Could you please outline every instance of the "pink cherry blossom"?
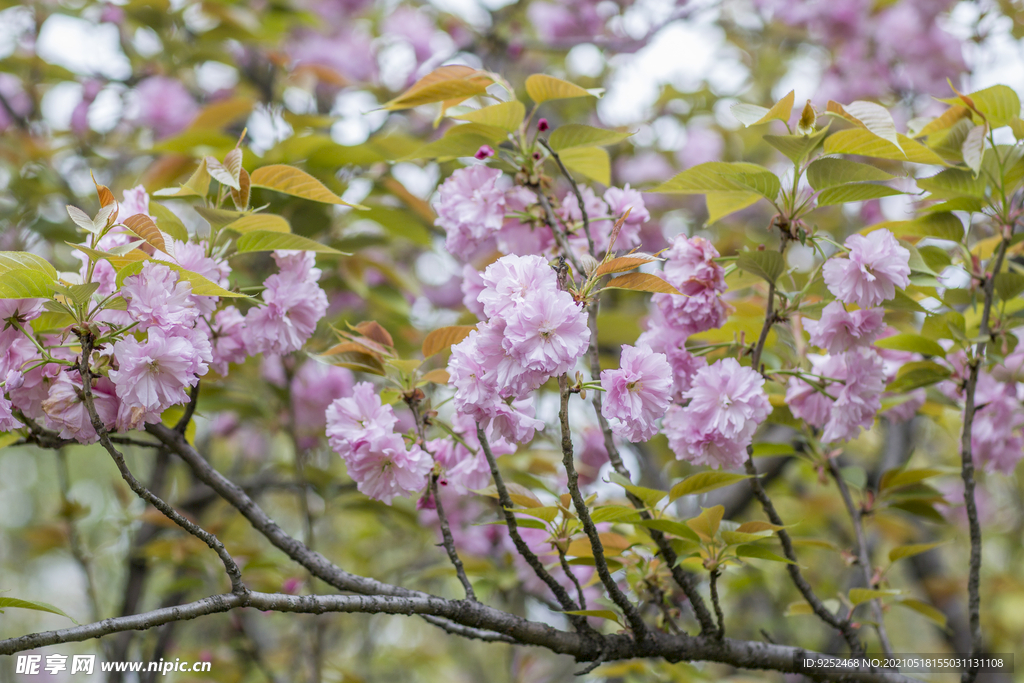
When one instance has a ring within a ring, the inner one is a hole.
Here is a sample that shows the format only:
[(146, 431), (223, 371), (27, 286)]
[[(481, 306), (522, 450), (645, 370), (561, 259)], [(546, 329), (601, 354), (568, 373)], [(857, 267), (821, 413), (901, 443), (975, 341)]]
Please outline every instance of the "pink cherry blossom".
[(505, 439), (514, 443), (527, 443), (532, 439), (536, 431), (543, 430), (544, 422), (535, 417), (535, 411), (534, 398), (530, 397), (508, 401), (496, 401), (486, 408), (490, 414), (488, 426), (493, 427), (496, 432)]
[(186, 281), (180, 281), (177, 273), (167, 266), (151, 261), (146, 261), (139, 274), (126, 278), (121, 289), (121, 294), (127, 302), (127, 311), (134, 321), (138, 322), (138, 329), (144, 331), (154, 327), (169, 329), (176, 326), (192, 327), (200, 313), (191, 296), (191, 284)]
[(245, 339), (245, 318), (235, 306), (227, 306), (216, 313), (213, 320), (213, 328), (211, 332), (212, 354), (211, 369), (222, 377), (227, 375), (229, 364), (244, 362), (248, 354)]
[[(78, 372), (60, 372), (50, 385), (48, 395), (42, 403), (46, 427), (58, 432), (60, 438), (77, 440), (80, 444), (93, 443), (99, 438), (93, 426), (90, 414), (82, 396), (83, 384)], [(103, 378), (95, 381), (92, 390), (94, 406), (97, 414), (106, 428), (113, 429), (118, 408), (111, 383)]]
[(980, 408), (975, 415), (971, 436), (972, 454), (975, 463), (984, 467), (988, 470), (1010, 475), (1024, 456), (1024, 409), (1015, 395), (1003, 394)]
[(150, 196), (143, 185), (139, 185), (123, 192), (123, 198), (118, 207), (118, 215), (121, 220), (137, 214), (142, 214), (153, 218), (149, 213)]
[(361, 382), (354, 385), (350, 396), (335, 399), (325, 411), (326, 432), (331, 448), (346, 460), (353, 452), (365, 442), (373, 438), (392, 433), (397, 421), (392, 406), (383, 404), (375, 387), (370, 382)]
[[(616, 243), (612, 246), (612, 250), (628, 250), (640, 245), (640, 231), (642, 224), (650, 221), (650, 216), (641, 193), (626, 183), (623, 188), (609, 187), (605, 192), (603, 197), (608, 206), (609, 213), (616, 220), (629, 210), (629, 215), (621, 227)], [(607, 250), (610, 237), (611, 224), (609, 221), (607, 234), (602, 230), (600, 243), (595, 239), (596, 246), (599, 251)]]
[(355, 381), (352, 372), (346, 368), (331, 365), (313, 360), (307, 360), (299, 369), (292, 380), (290, 390), (292, 401), (291, 413), (293, 417), (294, 427), (301, 444), (308, 448), (315, 444), (318, 436), (326, 428), (326, 411), (335, 400), (351, 395)]
[(576, 451), (579, 461), (577, 468), (580, 483), (586, 485), (597, 481), (601, 469), (609, 460), (608, 453), (603, 431), (597, 425), (589, 425), (580, 431), (574, 442), (578, 444)]
[(0, 390), (0, 433), (12, 431), (21, 427), (22, 425), (20, 421), (13, 417), (12, 411), (13, 405), (2, 390)]
[(900, 245), (891, 232), (885, 229), (878, 229), (865, 236), (857, 234), (850, 236), (844, 244), (850, 251), (847, 259), (834, 257), (826, 261), (822, 269), (822, 274), (829, 291), (843, 302), (856, 304), (862, 308), (870, 308), (894, 297), (896, 288), (905, 289), (909, 284), (909, 251)]
[(313, 266), (314, 259), (311, 252), (274, 252), (281, 272), (266, 278), (262, 297), (266, 305), (250, 309), (246, 315), (247, 347), (250, 354), (260, 353), (282, 355), (297, 351), (312, 335), (320, 319), (325, 315), (327, 308), (327, 298), (325, 292), (316, 284), (322, 272)]
[(843, 386), (832, 382), (826, 391), (835, 398), (829, 419), (823, 427), (822, 442), (846, 441), (857, 437), (862, 428), (870, 428), (881, 406), (880, 397), (885, 388), (883, 360), (878, 353), (871, 349), (855, 348), (845, 353), (830, 357), (822, 366), (821, 372), (823, 376), (846, 381)]
[(695, 464), (732, 467), (742, 463), (748, 446), (759, 423), (763, 422), (771, 411), (770, 403), (763, 389), (764, 377), (750, 368), (741, 366), (735, 359), (727, 358), (699, 370), (693, 378), (691, 389), (683, 395), (691, 401), (685, 408), (670, 411), (663, 422), (663, 428), (677, 457)]
[(505, 214), (505, 192), (498, 184), (503, 174), (500, 170), (481, 165), (476, 165), (456, 170), (440, 187), (433, 206), (438, 216), (435, 223), (447, 232), (446, 246), (452, 254), (467, 260), (473, 251), (502, 227)]
[(153, 76), (139, 82), (135, 90), (139, 106), (138, 122), (144, 126), (152, 128), (159, 139), (179, 132), (188, 126), (200, 110), (192, 96), (179, 80), (162, 76)]
[[(460, 435), (460, 442), (451, 437), (432, 440), (428, 445), (428, 450), (433, 453), (435, 461), (443, 467), (446, 480), (453, 490), (459, 493), (486, 488), (491, 479), (489, 464), (478, 440), (476, 422), (466, 415), (457, 413), (452, 420), (453, 430)], [(491, 427), (486, 430), (489, 447), (495, 458), (516, 452), (515, 444), (495, 434)]]
[(196, 349), (188, 337), (172, 336), (155, 326), (149, 330), (147, 340), (142, 342), (131, 336), (115, 343), (113, 349), (119, 369), (110, 371), (109, 375), (115, 386), (117, 395), (128, 409), (137, 409), (138, 417), (147, 422), (159, 418), (159, 414), (172, 405), (184, 403), (188, 400), (186, 387), (194, 386), (198, 380), (194, 372), (196, 368)]
[(480, 319), (484, 319), (485, 316), (483, 304), (479, 301), (479, 295), (485, 289), (485, 284), (482, 279), (480, 271), (469, 264), (463, 266), (463, 277), (461, 285), (461, 290), (463, 294), (463, 303), (466, 308)]
[(602, 413), (611, 423), (613, 432), (633, 442), (648, 441), (658, 430), (656, 422), (663, 415), (669, 404), (673, 388), (672, 370), (664, 354), (654, 352), (648, 347), (623, 345), (620, 360), (620, 367), (616, 370), (605, 370), (601, 372), (601, 384), (606, 393), (602, 404)]
[[(0, 321), (5, 321), (14, 318), (21, 324), (38, 318), (41, 314), (43, 310), (43, 299), (0, 299)], [(7, 325), (0, 325), (1, 330)]]
[(587, 322), (587, 315), (567, 292), (557, 291), (550, 293), (531, 292), (515, 309), (509, 317), (504, 334), (503, 347), (511, 357), (526, 369), (550, 375), (558, 375), (569, 371), (588, 348), (590, 339), (590, 332)]
[(488, 266), (481, 277), (484, 287), (478, 298), (487, 317), (506, 316), (523, 302), (531, 292), (545, 297), (558, 293), (558, 282), (554, 271), (543, 257), (532, 255), (522, 256), (506, 255)]
[(719, 292), (725, 291), (724, 269), (714, 259), (721, 256), (713, 244), (701, 237), (688, 238), (684, 235), (678, 235), (672, 243), (671, 247), (662, 254), (665, 258), (664, 270), (665, 278), (683, 294), (692, 295), (709, 289)]
[(833, 301), (825, 307), (819, 321), (808, 319), (804, 320), (804, 327), (810, 334), (810, 342), (816, 346), (826, 349), (829, 353), (838, 354), (851, 348), (870, 345), (885, 330), (884, 309), (877, 308), (848, 312), (840, 301)]
[(692, 378), (699, 369), (708, 365), (705, 357), (692, 355), (685, 346), (686, 334), (667, 323), (660, 309), (655, 306), (648, 320), (648, 329), (640, 335), (636, 344), (649, 346), (653, 351), (664, 354), (671, 368), (671, 375), (673, 383), (673, 400), (679, 402), (683, 401), (683, 394), (691, 388)]
[[(171, 240), (169, 247), (172, 256), (159, 252), (154, 257), (158, 260), (173, 261), (186, 270), (194, 272), (223, 287), (228, 287), (228, 279), (231, 269), (226, 260), (218, 260), (206, 255), (207, 251), (207, 241), (201, 241), (196, 243)], [(192, 295), (192, 299), (201, 315), (208, 316), (215, 310), (219, 298), (214, 296), (206, 296)]]
[(429, 455), (416, 445), (408, 449), (401, 435), (392, 433), (384, 434), (374, 433), (368, 439), (361, 441), (345, 460), (349, 476), (356, 482), (358, 490), (369, 497), (389, 505), (395, 497), (409, 495), (423, 490), (427, 483), (427, 478), (433, 467), (433, 463)]

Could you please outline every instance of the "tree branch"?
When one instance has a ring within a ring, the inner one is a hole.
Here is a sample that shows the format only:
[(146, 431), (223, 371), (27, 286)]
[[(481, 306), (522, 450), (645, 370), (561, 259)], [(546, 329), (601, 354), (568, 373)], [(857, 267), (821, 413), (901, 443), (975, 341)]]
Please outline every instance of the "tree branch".
[[(843, 478), (838, 464), (834, 458), (828, 458), (830, 472), (838, 487), (851, 520), (858, 548), (858, 563), (861, 567), (866, 589), (875, 589), (872, 567), (862, 523), (862, 513), (855, 505), (848, 486)], [(884, 617), (880, 599), (870, 600), (876, 624), (876, 630), (885, 655), (890, 656), (894, 653), (884, 622)]]
[(638, 643), (648, 640), (649, 630), (637, 608), (622, 591), (611, 575), (605, 557), (602, 541), (590, 514), (589, 509), (579, 489), (578, 476), (574, 466), (574, 452), (569, 424), (568, 407), (570, 394), (568, 388), (568, 376), (564, 374), (559, 377), (560, 403), (561, 446), (564, 466), (567, 474), (569, 491), (578, 516), (592, 548), (595, 568), (611, 599), (623, 611)]
[[(562, 173), (569, 182), (576, 197), (581, 214), (584, 229), (588, 244), (589, 253), (596, 258), (596, 251), (595, 244), (592, 238), (589, 219), (586, 209), (584, 199), (576, 181), (563, 163), (559, 155), (551, 148), (546, 140), (538, 138), (538, 141), (552, 157), (555, 161)], [(613, 248), (609, 245), (609, 251)]]
[(464, 566), (456, 550), (454, 541), (438, 490), (438, 477), (435, 473), (430, 476), (430, 488), (439, 520), (442, 533), (443, 543), (449, 558), (456, 571), (457, 576), (464, 588), (467, 599), (474, 601), (477, 600), (473, 587), (465, 572)]

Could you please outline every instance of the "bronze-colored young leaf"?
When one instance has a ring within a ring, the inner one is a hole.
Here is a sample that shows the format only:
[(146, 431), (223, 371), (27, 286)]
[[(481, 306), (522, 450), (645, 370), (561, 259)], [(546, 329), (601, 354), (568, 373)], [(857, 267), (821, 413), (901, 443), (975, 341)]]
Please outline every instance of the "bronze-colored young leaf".
[(475, 326), (451, 326), (432, 330), (426, 337), (422, 345), (422, 352), (424, 359), (428, 358), (457, 344), (467, 337), (475, 328)]
[(165, 253), (168, 253), (163, 233), (157, 227), (154, 221), (147, 214), (137, 214), (124, 219), (121, 223), (133, 232), (155, 248)]
[(603, 288), (608, 289), (621, 289), (646, 292), (674, 294), (682, 296), (681, 292), (665, 280), (653, 274), (641, 273), (631, 273), (611, 279)]
[(651, 262), (658, 260), (656, 257), (645, 255), (641, 256), (635, 255), (628, 255), (608, 260), (600, 264), (595, 270), (593, 274), (595, 278), (603, 275), (629, 271)]
[(243, 168), (239, 168), (239, 189), (231, 188), (231, 195), (233, 203), (238, 211), (244, 211), (248, 209), (251, 191), (251, 181), (249, 173)]
[(390, 347), (394, 347), (394, 342), (392, 337), (388, 331), (376, 321), (363, 321), (352, 327), (355, 331), (367, 338), (382, 345)]
[(115, 202), (115, 197), (109, 188), (98, 183), (95, 179), (95, 177), (90, 174), (93, 180), (99, 202), (101, 207), (107, 206)]

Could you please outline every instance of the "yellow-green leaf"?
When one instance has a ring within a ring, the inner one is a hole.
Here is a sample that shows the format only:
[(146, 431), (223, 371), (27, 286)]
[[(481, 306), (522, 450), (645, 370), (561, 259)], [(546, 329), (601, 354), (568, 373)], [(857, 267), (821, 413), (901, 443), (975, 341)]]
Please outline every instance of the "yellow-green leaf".
[(243, 235), (256, 231), (272, 232), (279, 233), (291, 233), (289, 222), (284, 218), (278, 215), (261, 213), (244, 216), (232, 222), (225, 225), (223, 229), (227, 230), (231, 230)]
[(795, 100), (795, 91), (790, 91), (787, 95), (774, 104), (771, 109), (744, 103), (733, 105), (730, 110), (738, 120), (746, 126), (751, 126), (763, 124), (773, 120), (788, 122), (792, 112), (792, 108)]
[(724, 515), (725, 509), (723, 505), (717, 505), (710, 508), (702, 508), (702, 513), (697, 517), (686, 521), (686, 525), (690, 527), (703, 541), (709, 542), (713, 539), (719, 528), (721, 522)]
[(483, 124), (500, 128), (509, 132), (515, 132), (522, 123), (525, 117), (525, 105), (517, 100), (512, 100), (474, 110), (451, 118)]
[(567, 168), (595, 181), (607, 186), (611, 185), (611, 169), (610, 158), (606, 149), (590, 146), (592, 147), (579, 147), (565, 150), (559, 154), (561, 161)]
[(570, 123), (559, 127), (551, 133), (549, 140), (550, 147), (557, 152), (572, 148), (591, 146), (602, 146), (615, 144), (629, 137), (631, 133), (598, 128), (581, 124)]
[(76, 624), (79, 623), (63, 611), (55, 606), (44, 602), (23, 600), (15, 598), (9, 598), (5, 597), (0, 599), (0, 611), (7, 608), (15, 608), (39, 611), (51, 613), (65, 617), (69, 619)]
[(739, 545), (736, 549), (737, 557), (752, 559), (758, 559), (789, 564), (796, 564), (790, 560), (771, 551), (764, 546), (753, 544)]
[(590, 92), (579, 86), (569, 82), (543, 74), (533, 74), (526, 79), (525, 85), (528, 96), (537, 104), (551, 100), (594, 96)]
[(917, 544), (911, 544), (899, 546), (891, 550), (888, 555), (890, 562), (895, 562), (901, 559), (914, 556), (931, 550), (945, 544), (944, 542), (933, 542), (935, 543)]
[(0, 271), (0, 299), (44, 298), (48, 299), (52, 297), (56, 281), (47, 274), (41, 271), (21, 268)]
[(399, 110), (447, 100), (462, 99), (485, 93), (488, 86), (493, 83), (493, 79), (484, 72), (465, 65), (451, 65), (440, 67), (421, 78), (414, 85), (397, 97), (385, 104), (382, 108), (391, 111)]
[(748, 479), (749, 475), (744, 475), (732, 473), (715, 471), (708, 471), (695, 474), (688, 477), (674, 485), (669, 491), (669, 500), (673, 501), (685, 495), (698, 495)]
[(823, 150), (825, 154), (850, 154), (908, 162), (936, 165), (946, 165), (945, 160), (935, 152), (918, 142), (898, 133), (896, 137), (899, 143), (899, 147), (865, 129), (856, 128), (837, 132), (826, 138)]
[(758, 193), (742, 191), (707, 192), (705, 199), (708, 215), (707, 224), (712, 224), (724, 217), (753, 205), (762, 198)]
[(203, 159), (187, 181), (177, 189), (173, 188), (167, 188), (155, 191), (152, 195), (160, 197), (175, 197), (194, 196), (205, 197), (208, 191), (211, 177), (207, 169), (205, 159)]
[(945, 629), (947, 625), (947, 618), (943, 612), (931, 605), (915, 599), (902, 599), (895, 603), (906, 607), (924, 616)]
[(271, 165), (259, 168), (252, 172), (250, 180), (253, 187), (260, 187), (323, 203), (335, 204), (363, 208), (346, 202), (332, 192), (318, 180), (304, 171), (288, 165)]
[(882, 170), (870, 165), (833, 157), (823, 157), (812, 162), (807, 168), (806, 175), (809, 184), (816, 190), (822, 190), (832, 187), (856, 182), (877, 181), (891, 180), (894, 176)]
[(57, 280), (57, 272), (53, 265), (40, 256), (28, 252), (14, 251), (0, 251), (0, 274), (10, 270), (21, 269), (41, 272), (49, 277), (53, 280)]
[(875, 342), (876, 347), (886, 349), (914, 352), (932, 356), (945, 357), (945, 350), (935, 341), (919, 334), (903, 333), (884, 338)]
[(282, 250), (296, 250), (343, 255), (344, 253), (326, 245), (304, 237), (288, 233), (259, 230), (255, 230), (242, 235), (236, 243), (237, 253), (245, 253)]
[(855, 606), (871, 600), (895, 596), (900, 594), (900, 591), (890, 590), (881, 590), (861, 588), (854, 588), (849, 591), (848, 597), (851, 603)]

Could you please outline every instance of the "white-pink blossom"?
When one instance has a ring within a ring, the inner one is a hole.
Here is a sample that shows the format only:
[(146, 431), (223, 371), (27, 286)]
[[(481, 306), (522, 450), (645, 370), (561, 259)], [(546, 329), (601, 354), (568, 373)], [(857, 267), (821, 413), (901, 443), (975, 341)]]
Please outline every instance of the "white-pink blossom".
[(647, 441), (658, 431), (656, 421), (662, 417), (670, 402), (673, 387), (672, 370), (664, 354), (654, 352), (648, 347), (623, 345), (620, 358), (620, 367), (616, 370), (605, 370), (601, 372), (601, 384), (605, 392), (601, 413), (610, 421), (613, 432), (632, 442)]
[(889, 230), (879, 229), (865, 235), (853, 234), (846, 240), (845, 245), (849, 250), (849, 257), (845, 259), (834, 257), (825, 262), (822, 268), (823, 278), (831, 293), (843, 302), (856, 304), (862, 308), (870, 308), (895, 297), (896, 288), (905, 289), (910, 283), (909, 251), (900, 244)]

